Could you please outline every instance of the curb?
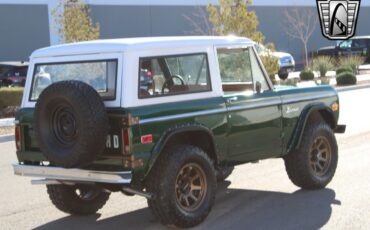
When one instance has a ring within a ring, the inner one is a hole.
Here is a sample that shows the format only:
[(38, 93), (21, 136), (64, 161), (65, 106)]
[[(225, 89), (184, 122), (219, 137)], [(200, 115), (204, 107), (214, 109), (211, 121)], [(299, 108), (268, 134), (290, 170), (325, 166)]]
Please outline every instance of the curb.
[(349, 91), (353, 90), (362, 89), (370, 88), (370, 84), (366, 84), (362, 85), (358, 85), (352, 86), (340, 87), (336, 88), (337, 92), (342, 92)]
[(14, 122), (15, 118), (7, 118), (5, 119), (0, 119), (0, 127), (10, 127), (14, 126)]

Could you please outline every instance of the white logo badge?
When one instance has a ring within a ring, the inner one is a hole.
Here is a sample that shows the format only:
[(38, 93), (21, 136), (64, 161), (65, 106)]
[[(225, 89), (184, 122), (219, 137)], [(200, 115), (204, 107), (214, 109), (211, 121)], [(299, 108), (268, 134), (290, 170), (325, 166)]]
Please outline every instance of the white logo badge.
[(320, 17), (322, 31), (323, 35), (329, 39), (344, 40), (354, 36), (356, 28), (357, 19), (359, 11), (360, 4), (360, 0), (317, 0), (317, 5)]

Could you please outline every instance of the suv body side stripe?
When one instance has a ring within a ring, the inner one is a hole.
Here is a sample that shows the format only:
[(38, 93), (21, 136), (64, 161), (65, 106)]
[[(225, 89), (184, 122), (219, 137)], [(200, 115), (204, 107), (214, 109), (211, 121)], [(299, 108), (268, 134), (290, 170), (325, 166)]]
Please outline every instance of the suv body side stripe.
[(150, 123), (166, 121), (170, 120), (179, 119), (190, 117), (199, 116), (210, 115), (212, 114), (223, 113), (227, 111), (226, 108), (220, 108), (216, 109), (206, 110), (200, 111), (187, 113), (172, 115), (165, 116), (159, 117), (150, 118), (139, 120), (139, 124), (146, 124)]
[(271, 100), (258, 102), (254, 102), (250, 104), (243, 105), (237, 106), (233, 106), (229, 108), (228, 107), (228, 111), (237, 111), (251, 109), (259, 108), (264, 107), (272, 106), (276, 105), (280, 105), (282, 103), (280, 99), (275, 99)]
[(310, 95), (301, 97), (287, 98), (282, 98), (283, 104), (287, 104), (291, 103), (307, 101), (321, 99), (325, 98), (336, 97), (337, 96), (336, 92), (321, 92), (321, 94), (319, 95)]
[(268, 101), (255, 102), (252, 104), (243, 105), (239, 106), (235, 106), (228, 108), (223, 108), (207, 110), (200, 111), (180, 114), (172, 115), (157, 117), (143, 119), (139, 121), (139, 124), (145, 124), (165, 121), (185, 118), (197, 116), (202, 116), (220, 113), (224, 113), (228, 111), (236, 111), (259, 108), (264, 107), (272, 106), (281, 104), (285, 104), (304, 101), (319, 99), (332, 97), (336, 96), (336, 92), (332, 92), (323, 94), (314, 96), (314, 95), (284, 99), (282, 103), (280, 99), (276, 99)]

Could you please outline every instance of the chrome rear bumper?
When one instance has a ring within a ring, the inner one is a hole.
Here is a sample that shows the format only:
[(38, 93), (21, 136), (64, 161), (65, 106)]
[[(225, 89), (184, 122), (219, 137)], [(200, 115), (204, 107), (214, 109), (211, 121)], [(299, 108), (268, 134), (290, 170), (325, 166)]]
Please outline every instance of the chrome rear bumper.
[(62, 181), (71, 182), (92, 182), (99, 183), (122, 184), (130, 184), (132, 179), (132, 173), (129, 171), (121, 171), (117, 172), (103, 171), (98, 171), (78, 169), (68, 169), (59, 167), (47, 166), (32, 166), (28, 165), (14, 164), (13, 167), (15, 175), (43, 178), (50, 180)]

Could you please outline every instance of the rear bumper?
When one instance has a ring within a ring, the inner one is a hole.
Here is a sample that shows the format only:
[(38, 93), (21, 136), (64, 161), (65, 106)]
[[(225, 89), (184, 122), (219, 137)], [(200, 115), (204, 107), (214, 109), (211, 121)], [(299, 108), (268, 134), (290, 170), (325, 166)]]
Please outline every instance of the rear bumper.
[(334, 130), (335, 133), (345, 133), (346, 129), (346, 125), (337, 125), (335, 129)]
[(28, 165), (14, 164), (13, 166), (14, 172), (16, 175), (33, 177), (46, 179), (51, 180), (71, 182), (93, 182), (98, 183), (121, 184), (126, 185), (131, 183), (132, 177), (132, 172), (128, 171), (113, 172), (107, 171), (98, 171), (78, 169), (68, 169), (59, 167), (45, 166), (32, 166)]

